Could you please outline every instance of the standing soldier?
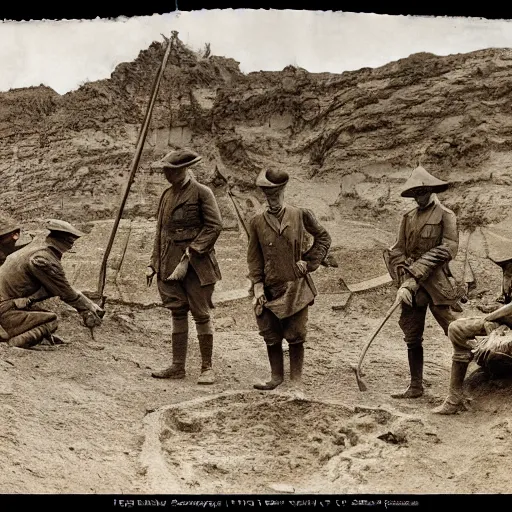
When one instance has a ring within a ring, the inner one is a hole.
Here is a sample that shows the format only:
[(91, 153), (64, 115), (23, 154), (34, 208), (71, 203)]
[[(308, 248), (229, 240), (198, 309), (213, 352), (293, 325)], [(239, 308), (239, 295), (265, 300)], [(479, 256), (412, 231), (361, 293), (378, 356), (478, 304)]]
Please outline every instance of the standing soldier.
[(5, 262), (0, 268), (0, 323), (8, 334), (8, 344), (20, 348), (31, 348), (45, 339), (62, 344), (62, 340), (53, 334), (58, 326), (56, 313), (31, 308), (32, 304), (38, 301), (57, 296), (80, 313), (84, 322), (89, 327), (100, 326), (103, 310), (77, 290), (73, 289), (68, 282), (61, 263), (62, 254), (70, 250), (82, 233), (68, 223), (60, 220), (50, 220), (46, 226), (50, 232), (44, 243), (38, 244), (33, 242), (7, 257)]
[(404, 334), (407, 347), (411, 381), (408, 388), (405, 392), (392, 395), (393, 398), (417, 398), (423, 395), (423, 337), (427, 307), (447, 336), (449, 324), (459, 316), (453, 308), (458, 299), (457, 293), (449, 267), (448, 262), (456, 257), (458, 249), (458, 233), (456, 217), (453, 212), (440, 203), (436, 193), (446, 190), (449, 184), (434, 177), (421, 166), (414, 169), (400, 196), (414, 198), (418, 206), (404, 215), (399, 229), (398, 240), (392, 248), (383, 253), (389, 273), (399, 288), (397, 295), (403, 302), (399, 324)]
[[(324, 259), (330, 247), (331, 239), (327, 231), (319, 224), (311, 211), (284, 204), (284, 193), (289, 177), (286, 172), (270, 170), (261, 172), (256, 181), (256, 185), (264, 192), (268, 205), (267, 211), (256, 215), (251, 221), (249, 229), (248, 261), (249, 277), (253, 285), (256, 320), (260, 334), (266, 343), (272, 376), (268, 382), (254, 385), (257, 390), (272, 390), (284, 381), (284, 368), (282, 340), (286, 339), (289, 345), (290, 367), (290, 377), (292, 384), (300, 392), (305, 341), (307, 332), (308, 306), (312, 305), (317, 292), (309, 273), (315, 271)], [(314, 237), (313, 245), (307, 252), (303, 253), (306, 231)]]
[(168, 153), (161, 161), (153, 164), (153, 168), (162, 170), (171, 187), (165, 190), (160, 200), (154, 246), (150, 264), (146, 274), (149, 287), (156, 273), (158, 289), (164, 306), (172, 311), (172, 367), (151, 374), (156, 378), (183, 379), (186, 374), (185, 369), (188, 341), (188, 311), (195, 321), (202, 361), (199, 384), (214, 384), (215, 378), (212, 366), (213, 338), (214, 329), (211, 321), (212, 297), (215, 283), (222, 278), (215, 254), (214, 245), (222, 231), (222, 221), (220, 211), (212, 191), (208, 187), (197, 182), (188, 172), (188, 168), (201, 160), (200, 156), (190, 150), (180, 150)]

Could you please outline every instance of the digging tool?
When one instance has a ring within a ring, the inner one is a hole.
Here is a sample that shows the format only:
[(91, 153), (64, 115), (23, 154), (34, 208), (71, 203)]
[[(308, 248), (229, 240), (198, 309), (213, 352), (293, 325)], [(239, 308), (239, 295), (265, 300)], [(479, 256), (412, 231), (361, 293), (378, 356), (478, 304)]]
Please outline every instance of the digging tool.
[(354, 370), (359, 390), (363, 392), (367, 390), (365, 383), (361, 380), (361, 371), (360, 371), (363, 359), (364, 359), (365, 355), (371, 344), (386, 322), (401, 303), (401, 299), (397, 299), (388, 311), (385, 318), (380, 324), (371, 337), (364, 348), (360, 356), (359, 360), (358, 365), (351, 365), (351, 368)]
[(232, 203), (238, 218), (245, 232), (247, 237), (249, 237), (248, 228), (243, 215), (231, 191), (231, 186), (227, 178), (225, 177), (217, 166), (217, 171), (219, 175), (225, 182), (227, 186), (227, 192), (230, 199)]
[(168, 44), (162, 61), (153, 84), (150, 99), (138, 139), (135, 154), (131, 164), (129, 179), (115, 220), (101, 266), (97, 292), (88, 292), (87, 295), (91, 300), (98, 301), (99, 305), (103, 309), (106, 298), (103, 294), (106, 282), (106, 273), (107, 263), (114, 241), (131, 186), (134, 180), (148, 131), (153, 109), (157, 96), (161, 80), (171, 51), (173, 47), (178, 34), (178, 31), (173, 31), (170, 39), (164, 38)]

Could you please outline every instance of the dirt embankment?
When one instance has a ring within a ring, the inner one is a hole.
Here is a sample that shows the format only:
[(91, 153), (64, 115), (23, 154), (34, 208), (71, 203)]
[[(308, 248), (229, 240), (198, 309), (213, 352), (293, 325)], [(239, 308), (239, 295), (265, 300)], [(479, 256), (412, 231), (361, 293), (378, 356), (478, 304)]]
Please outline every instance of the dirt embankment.
[[(446, 203), (458, 213), (462, 228), (503, 220), (507, 210), (500, 206), (511, 200), (509, 171), (512, 135), (508, 97), (512, 86), (512, 51), (495, 49), (445, 57), (420, 53), (375, 69), (363, 69), (338, 75), (310, 73), (290, 66), (279, 72), (241, 73), (234, 59), (194, 53), (181, 44), (168, 65), (156, 105), (140, 171), (127, 206), (127, 215), (152, 217), (163, 183), (158, 176), (147, 174), (149, 162), (174, 147), (189, 146), (203, 153), (204, 161), (194, 170), (217, 190), (228, 224), (235, 222), (215, 167), (232, 176), (242, 191), (252, 189), (255, 174), (266, 165), (281, 166), (290, 172), (297, 187), (309, 181), (338, 191), (322, 201), (331, 216), (331, 207), (346, 216), (393, 224), (399, 213), (409, 205), (398, 197), (398, 187), (419, 161), (442, 179), (453, 180), (457, 185), (446, 194)], [(89, 83), (63, 96), (43, 86), (0, 93), (0, 165), (4, 186), (0, 194), (3, 209), (24, 219), (53, 215), (76, 221), (84, 212), (89, 220), (112, 217), (122, 193), (154, 74), (164, 51), (160, 43), (154, 43), (134, 61), (117, 66), (110, 79)]]

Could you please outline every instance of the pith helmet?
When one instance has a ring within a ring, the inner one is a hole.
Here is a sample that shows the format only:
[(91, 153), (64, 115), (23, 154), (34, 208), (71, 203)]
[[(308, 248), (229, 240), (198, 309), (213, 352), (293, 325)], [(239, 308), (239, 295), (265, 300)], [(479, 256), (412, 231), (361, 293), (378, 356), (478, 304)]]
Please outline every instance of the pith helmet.
[(162, 170), (166, 168), (171, 169), (180, 169), (189, 167), (199, 162), (203, 158), (192, 150), (184, 149), (177, 150), (167, 153), (162, 159), (150, 165), (152, 169), (160, 169)]
[(5, 222), (0, 222), (0, 237), (14, 233), (21, 230), (21, 227), (17, 224), (11, 221), (3, 221)]
[(76, 228), (69, 223), (65, 221), (54, 219), (49, 219), (47, 222), (46, 227), (50, 232), (65, 233), (70, 234), (78, 238), (82, 237), (84, 234)]
[(258, 176), (256, 180), (256, 186), (263, 188), (274, 188), (281, 187), (287, 184), (289, 180), (289, 176), (287, 172), (283, 171), (269, 170), (262, 170)]
[(426, 189), (432, 192), (440, 192), (444, 191), (449, 187), (449, 183), (441, 180), (433, 176), (422, 167), (420, 166), (414, 169), (405, 184), (401, 193), (401, 197), (414, 197), (419, 190)]

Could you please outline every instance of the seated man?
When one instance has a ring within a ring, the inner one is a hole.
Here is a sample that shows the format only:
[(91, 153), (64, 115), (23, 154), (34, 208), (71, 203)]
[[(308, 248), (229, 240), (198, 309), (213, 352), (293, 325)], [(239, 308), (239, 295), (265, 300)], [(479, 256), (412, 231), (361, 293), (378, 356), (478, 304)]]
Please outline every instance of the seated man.
[(7, 257), (4, 264), (0, 268), (0, 323), (8, 335), (9, 345), (21, 348), (30, 348), (47, 338), (51, 343), (62, 341), (53, 335), (58, 325), (56, 313), (40, 310), (29, 307), (35, 302), (57, 296), (81, 313), (85, 325), (91, 328), (100, 325), (103, 310), (80, 292), (72, 288), (68, 282), (61, 263), (62, 255), (71, 249), (74, 243), (82, 234), (69, 223), (58, 220), (50, 220), (46, 226), (50, 232), (44, 243), (38, 244), (33, 242)]
[[(449, 415), (465, 409), (464, 399), (462, 391), (464, 379), (470, 362), (475, 356), (477, 364), (490, 369), (509, 366), (512, 358), (512, 345), (510, 336), (504, 336), (512, 325), (512, 304), (508, 304), (483, 317), (476, 317), (460, 318), (452, 322), (448, 328), (448, 336), (453, 346), (452, 367), (450, 381), (449, 394), (442, 405), (434, 409), (433, 413)], [(476, 337), (489, 337), (476, 342)]]

